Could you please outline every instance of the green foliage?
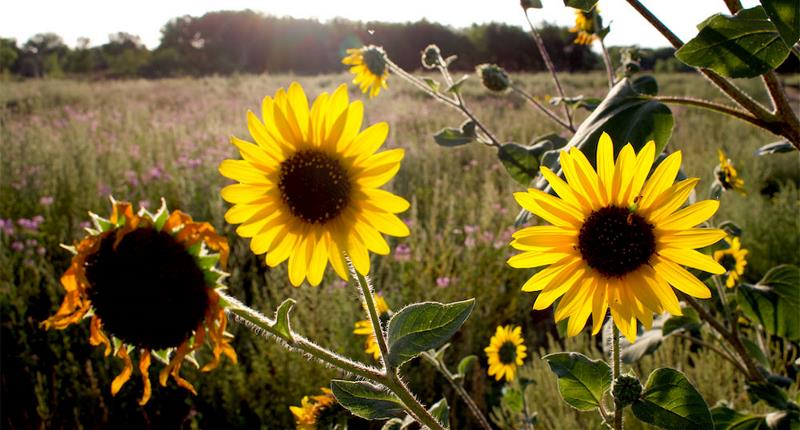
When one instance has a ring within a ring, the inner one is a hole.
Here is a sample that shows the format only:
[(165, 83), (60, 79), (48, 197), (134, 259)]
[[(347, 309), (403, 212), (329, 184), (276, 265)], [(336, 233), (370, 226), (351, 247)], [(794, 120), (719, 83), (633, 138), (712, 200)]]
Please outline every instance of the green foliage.
[(797, 148), (785, 139), (762, 146), (755, 151), (755, 155), (760, 156), (771, 154), (784, 153), (793, 152), (797, 150)]
[(598, 0), (564, 0), (564, 5), (570, 7), (583, 10), (584, 11), (589, 11), (594, 8)]
[(779, 67), (789, 55), (789, 48), (781, 38), (775, 26), (768, 18), (763, 7), (757, 7), (742, 10), (732, 17), (723, 15), (712, 16), (701, 24), (699, 34), (678, 50), (675, 55), (681, 61), (691, 66), (710, 69), (724, 76), (736, 78), (754, 77)]
[(355, 381), (335, 380), (331, 380), (331, 389), (338, 403), (347, 409), (353, 414), (364, 419), (375, 420), (388, 419), (404, 416), (404, 410), (401, 401), (393, 395), (388, 393), (384, 389), (362, 381)]
[(424, 303), (415, 303), (405, 307), (394, 315), (389, 322), (387, 332), (389, 353), (388, 360), (391, 365), (397, 367), (427, 350), (439, 347), (445, 343), (462, 325), (474, 308), (475, 300), (471, 299), (464, 301), (446, 304), (432, 302)]
[(746, 316), (763, 327), (768, 333), (794, 340), (800, 339), (800, 316), (797, 311), (800, 306), (800, 268), (792, 265), (782, 265), (771, 269), (756, 285), (746, 284), (740, 285), (737, 291), (737, 302)]
[(739, 412), (731, 408), (725, 404), (719, 404), (710, 409), (712, 416), (715, 430), (768, 430), (769, 428), (763, 416), (753, 415)]
[(528, 185), (539, 174), (539, 161), (534, 152), (529, 149), (514, 143), (506, 143), (499, 148), (497, 155), (508, 173), (514, 180), (523, 185)]
[(675, 430), (690, 428), (712, 429), (714, 426), (708, 406), (701, 395), (682, 373), (676, 370), (667, 368), (662, 368), (654, 370), (649, 376), (640, 399), (634, 402), (631, 407), (636, 417), (645, 422), (664, 429)]
[(608, 364), (601, 360), (592, 360), (582, 354), (573, 352), (551, 354), (544, 356), (552, 371), (557, 375), (559, 390), (563, 399), (576, 409), (584, 411), (592, 410), (599, 407), (603, 396), (611, 385), (611, 370)]
[(800, 3), (794, 0), (761, 0), (761, 3), (767, 15), (777, 29), (786, 45), (790, 47), (797, 43), (800, 38)]
[(446, 428), (450, 427), (449, 419), (449, 415), (450, 409), (448, 404), (446, 398), (443, 398), (437, 402), (430, 407), (429, 411), (434, 418), (441, 424)]
[(467, 121), (459, 128), (445, 128), (441, 130), (434, 135), (434, 139), (437, 144), (447, 147), (451, 147), (465, 145), (475, 141), (476, 137), (475, 130), (475, 124), (471, 121)]

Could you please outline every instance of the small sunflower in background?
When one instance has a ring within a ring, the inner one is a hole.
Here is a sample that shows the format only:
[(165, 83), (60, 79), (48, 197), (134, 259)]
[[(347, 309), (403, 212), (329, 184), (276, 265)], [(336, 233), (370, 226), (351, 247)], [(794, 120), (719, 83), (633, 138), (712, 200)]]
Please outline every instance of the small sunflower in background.
[(143, 209), (135, 214), (130, 203), (112, 201), (113, 208), (109, 220), (91, 213), (95, 228), (87, 229), (88, 235), (73, 247), (65, 247), (75, 254), (68, 269), (60, 279), (67, 294), (57, 313), (42, 323), (43, 328), (64, 329), (86, 318), (90, 319), (90, 344), (105, 347), (105, 356), (113, 354), (124, 362), (124, 369), (112, 382), (111, 391), (114, 396), (130, 378), (133, 370), (133, 358), (138, 358), (138, 367), (145, 389), (139, 403), (143, 406), (151, 397), (151, 385), (148, 372), (152, 357), (166, 364), (159, 374), (159, 382), (164, 387), (170, 375), (181, 386), (196, 394), (194, 387), (179, 375), (184, 358), (196, 364), (195, 352), (205, 345), (209, 345), (213, 358), (200, 370), (209, 371), (217, 367), (223, 354), (236, 364), (237, 356), (229, 342), (226, 330), (227, 318), (217, 290), (224, 287), (220, 282), (226, 274), (216, 268), (217, 263), (225, 266), (229, 250), (226, 239), (217, 234), (211, 224), (194, 222), (190, 216), (180, 211), (169, 213), (164, 202), (158, 212), (152, 214)]
[(715, 260), (726, 270), (725, 274), (727, 278), (726, 281), (726, 286), (730, 288), (734, 287), (738, 282), (743, 274), (747, 264), (746, 257), (750, 251), (741, 247), (740, 239), (737, 237), (726, 237), (725, 240), (730, 248), (715, 251), (713, 255)]
[(488, 358), (488, 376), (494, 376), (498, 381), (505, 377), (506, 381), (510, 382), (514, 379), (519, 366), (522, 366), (524, 358), (528, 355), (526, 352), (527, 348), (521, 335), (521, 327), (517, 326), (508, 325), (497, 327), (495, 334), (491, 337), (489, 346), (484, 349)]
[(290, 410), (294, 417), (297, 430), (312, 430), (333, 428), (339, 422), (338, 417), (343, 410), (338, 408), (331, 390), (324, 387), (320, 389), (323, 394), (311, 396), (304, 396), (300, 406), (290, 406)]
[(359, 48), (346, 49), (347, 55), (342, 61), (343, 64), (351, 66), (349, 71), (356, 75), (353, 82), (359, 86), (363, 94), (369, 92), (369, 98), (377, 96), (381, 89), (386, 89), (389, 75), (389, 68), (387, 62), (386, 54), (382, 48), (372, 45)]
[(613, 142), (604, 132), (597, 147), (597, 170), (577, 147), (560, 153), (560, 160), (566, 182), (544, 165), (540, 170), (558, 197), (536, 189), (515, 193), (516, 200), (524, 208), (552, 224), (527, 227), (515, 232), (511, 246), (523, 252), (510, 258), (507, 263), (514, 268), (547, 267), (532, 276), (521, 288), (525, 292), (540, 291), (533, 306), (535, 310), (545, 309), (560, 297), (555, 313), (556, 322), (568, 318), (567, 336), (579, 334), (592, 314), (594, 335), (601, 329), (608, 307), (617, 327), (632, 343), (637, 337), (637, 319), (650, 329), (654, 314), (667, 311), (674, 315), (682, 315), (678, 300), (671, 286), (692, 297), (710, 298), (710, 290), (682, 265), (720, 275), (726, 270), (712, 258), (695, 250), (716, 243), (727, 235), (723, 230), (695, 227), (710, 218), (720, 206), (717, 200), (706, 200), (681, 208), (698, 182), (699, 178), (690, 178), (673, 184), (681, 164), (681, 152), (677, 151), (665, 158), (648, 178), (655, 156), (655, 142), (648, 142), (637, 155), (630, 144), (623, 146), (615, 162)]
[(255, 144), (233, 137), (230, 142), (239, 149), (243, 160), (223, 160), (219, 167), (221, 175), (239, 182), (221, 189), (222, 198), (234, 205), (224, 214), (227, 222), (238, 225), (236, 233), (251, 240), (250, 248), (257, 255), (265, 254), (267, 266), (275, 267), (288, 259), (288, 277), (293, 286), (299, 286), (306, 278), (313, 287), (321, 283), (328, 262), (343, 279), (349, 278), (344, 256), (345, 251), (358, 272), (366, 275), (370, 269), (369, 251), (385, 256), (391, 251), (382, 234), (401, 237), (409, 235), (408, 227), (395, 215), (408, 209), (409, 203), (404, 199), (379, 188), (395, 177), (404, 156), (403, 148), (378, 152), (390, 131), (385, 121), (362, 129), (363, 107), (361, 101), (349, 102), (346, 85), (340, 85), (332, 94), (324, 93), (318, 96), (310, 108), (304, 89), (297, 83), (292, 83), (288, 91), (281, 89), (272, 97), (265, 97), (262, 104), (262, 121), (252, 111), (247, 114), (248, 127)]
[[(365, 345), (365, 352), (372, 355), (375, 360), (380, 359), (381, 355), (370, 320), (366, 319), (355, 322), (354, 334), (362, 336), (366, 336)], [(374, 298), (376, 309), (382, 324), (386, 324), (391, 319), (392, 311), (389, 307), (384, 297), (379, 293), (375, 293)]]
[(599, 10), (597, 6), (594, 6), (589, 12), (579, 9), (574, 9), (575, 19), (575, 26), (568, 31), (576, 33), (576, 37), (573, 43), (579, 45), (591, 45), (594, 41), (599, 39), (602, 28), (602, 19), (599, 14)]
[(744, 181), (739, 177), (738, 173), (730, 159), (727, 156), (723, 150), (718, 149), (718, 155), (720, 163), (715, 170), (718, 180), (725, 190), (729, 190), (733, 189), (743, 195), (747, 195), (744, 187)]

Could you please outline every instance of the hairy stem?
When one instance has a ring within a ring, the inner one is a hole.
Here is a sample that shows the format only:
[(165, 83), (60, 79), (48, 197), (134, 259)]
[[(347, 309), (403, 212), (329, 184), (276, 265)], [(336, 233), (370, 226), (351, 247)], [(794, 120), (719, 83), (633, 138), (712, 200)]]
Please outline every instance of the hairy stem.
[(668, 96), (651, 96), (653, 97), (642, 96), (668, 104), (674, 104), (698, 107), (731, 116), (750, 123), (761, 128), (769, 130), (772, 124), (768, 122), (755, 117), (748, 113), (739, 109), (719, 103), (714, 102), (707, 100), (690, 97)]
[(616, 83), (612, 63), (607, 49), (605, 45), (602, 37), (599, 39), (601, 47), (602, 55), (604, 62), (605, 66), (610, 90)]
[(351, 268), (351, 273), (353, 273), (360, 290), (364, 302), (366, 307), (367, 313), (372, 325), (375, 338), (379, 348), (384, 365), (387, 369), (387, 373), (391, 373), (393, 369), (388, 360), (388, 348), (383, 328), (380, 321), (380, 317), (377, 311), (373, 294), (375, 294), (368, 279), (355, 270)]
[(465, 389), (462, 383), (458, 382), (446, 366), (439, 362), (429, 354), (426, 353), (421, 356), (428, 361), (448, 382), (462, 400), (468, 407), (470, 411), (484, 430), (491, 430), (491, 427), (488, 421), (470, 395)]
[[(550, 57), (542, 39), (535, 27), (528, 14), (528, 10), (524, 8), (524, 13), (538, 50), (544, 62), (550, 73), (557, 90), (562, 99), (566, 98), (565, 94), (560, 82), (554, 65)], [(574, 131), (575, 130), (572, 117), (568, 107), (564, 103), (564, 111), (570, 130)]]
[[(549, 118), (561, 126), (573, 132), (575, 131), (572, 127), (548, 109), (532, 96), (523, 90), (519, 86), (511, 84), (512, 90), (521, 96)], [(566, 102), (562, 100), (563, 104)]]
[[(620, 358), (620, 332), (616, 325), (612, 322), (612, 377), (614, 382), (619, 378), (621, 365)], [(623, 409), (618, 401), (615, 400), (614, 423), (614, 430), (623, 430)]]
[(677, 333), (670, 336), (674, 337), (684, 339), (709, 349), (718, 354), (722, 358), (734, 365), (736, 369), (743, 373), (745, 376), (749, 376), (747, 369), (739, 362), (732, 357), (727, 353), (715, 345), (711, 343), (702, 340), (682, 333)]

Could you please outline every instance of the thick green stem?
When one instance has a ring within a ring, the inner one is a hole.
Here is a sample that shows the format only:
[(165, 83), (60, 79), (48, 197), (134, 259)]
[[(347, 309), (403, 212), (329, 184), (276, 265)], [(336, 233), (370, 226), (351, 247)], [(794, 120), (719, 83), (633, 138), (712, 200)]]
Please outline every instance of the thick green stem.
[[(612, 321), (612, 376), (614, 383), (619, 378), (621, 365), (620, 358), (620, 333), (615, 323)], [(614, 430), (623, 430), (623, 409), (618, 401), (615, 400), (614, 423)]]
[(380, 350), (381, 357), (389, 374), (393, 369), (388, 360), (388, 348), (383, 328), (380, 321), (380, 317), (377, 310), (371, 286), (367, 278), (356, 271), (352, 270), (356, 277), (366, 308), (369, 317), (372, 325), (375, 338)]

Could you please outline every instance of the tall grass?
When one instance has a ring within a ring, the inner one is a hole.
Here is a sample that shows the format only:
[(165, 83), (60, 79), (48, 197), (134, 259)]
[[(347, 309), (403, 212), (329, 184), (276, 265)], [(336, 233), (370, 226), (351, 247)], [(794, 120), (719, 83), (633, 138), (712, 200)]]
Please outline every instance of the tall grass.
[[(226, 181), (215, 171), (221, 159), (237, 156), (227, 137), (247, 137), (245, 110), (258, 111), (261, 98), (297, 78), (312, 97), (351, 79), (346, 75), (311, 77), (271, 76), (109, 82), (39, 81), (3, 83), (0, 93), (0, 308), (2, 327), (2, 425), (9, 428), (177, 427), (204, 428), (291, 428), (294, 423), (287, 407), (326, 384), (335, 373), (238, 327), (232, 327), (240, 362), (206, 375), (189, 368), (185, 372), (200, 392), (196, 397), (174, 386), (156, 387), (152, 401), (142, 409), (135, 404), (142, 385), (135, 377), (116, 398), (109, 394), (109, 382), (120, 369), (119, 363), (103, 359), (101, 350), (88, 346), (88, 326), (45, 332), (37, 325), (57, 308), (64, 294), (57, 281), (71, 257), (57, 245), (79, 240), (87, 212), (108, 213), (108, 195), (157, 208), (162, 195), (169, 205), (215, 225), (228, 235), (232, 245), (230, 293), (268, 314), (287, 296), (299, 302), (292, 321), (299, 331), (337, 351), (370, 362), (352, 328), (361, 315), (356, 291), (329, 275), (320, 287), (291, 288), (283, 265), (269, 270), (222, 219), (227, 206), (217, 194)], [(523, 325), (527, 343), (540, 352), (562, 350), (564, 343), (546, 341), (556, 333), (549, 312), (531, 312), (534, 296), (518, 291), (528, 274), (505, 267), (511, 225), (518, 210), (511, 193), (522, 188), (510, 180), (490, 148), (477, 146), (454, 149), (437, 147), (430, 136), (441, 127), (460, 124), (460, 116), (392, 79), (390, 90), (365, 103), (366, 123), (388, 121), (391, 128), (387, 146), (407, 149), (402, 169), (389, 187), (413, 203), (404, 216), (411, 227), (411, 237), (392, 241), (393, 255), (373, 258), (373, 280), (395, 310), (412, 301), (478, 298), (476, 309), (454, 341), (451, 358), (479, 353), (483, 367), (468, 378), (468, 386), (485, 410), (498, 403), (500, 385), (486, 378), (482, 351), (497, 324), (512, 322)], [(748, 195), (725, 194), (716, 221), (732, 220), (744, 228), (743, 245), (752, 251), (745, 279), (755, 281), (776, 263), (800, 263), (798, 231), (798, 160), (796, 154), (754, 158), (753, 151), (776, 137), (716, 114), (675, 107), (676, 126), (669, 149), (684, 151), (686, 174), (703, 178), (697, 193), (702, 199), (712, 181), (717, 148), (724, 147), (746, 181)], [(517, 98), (488, 96), (474, 83), (465, 91), (477, 114), (504, 140), (523, 143), (555, 129)], [(532, 409), (539, 410), (544, 428), (591, 427), (595, 416), (573, 412), (558, 399), (555, 385), (538, 353), (529, 358), (537, 384)], [(688, 371), (710, 403), (723, 398), (747, 408), (733, 370), (702, 354)], [(425, 402), (433, 402), (443, 390), (453, 408), (453, 428), (467, 428), (473, 424), (465, 408), (425, 363), (411, 363), (410, 382)], [(663, 93), (713, 97), (715, 93), (703, 79), (681, 75), (659, 76)], [(600, 96), (605, 89), (602, 75), (569, 75), (563, 78), (571, 93)], [(670, 348), (647, 360), (647, 367), (686, 365), (682, 350)], [(543, 95), (550, 88), (544, 74), (519, 77), (529, 90)], [(586, 334), (577, 340), (587, 354), (599, 356)], [(757, 82), (741, 83), (755, 89)]]

